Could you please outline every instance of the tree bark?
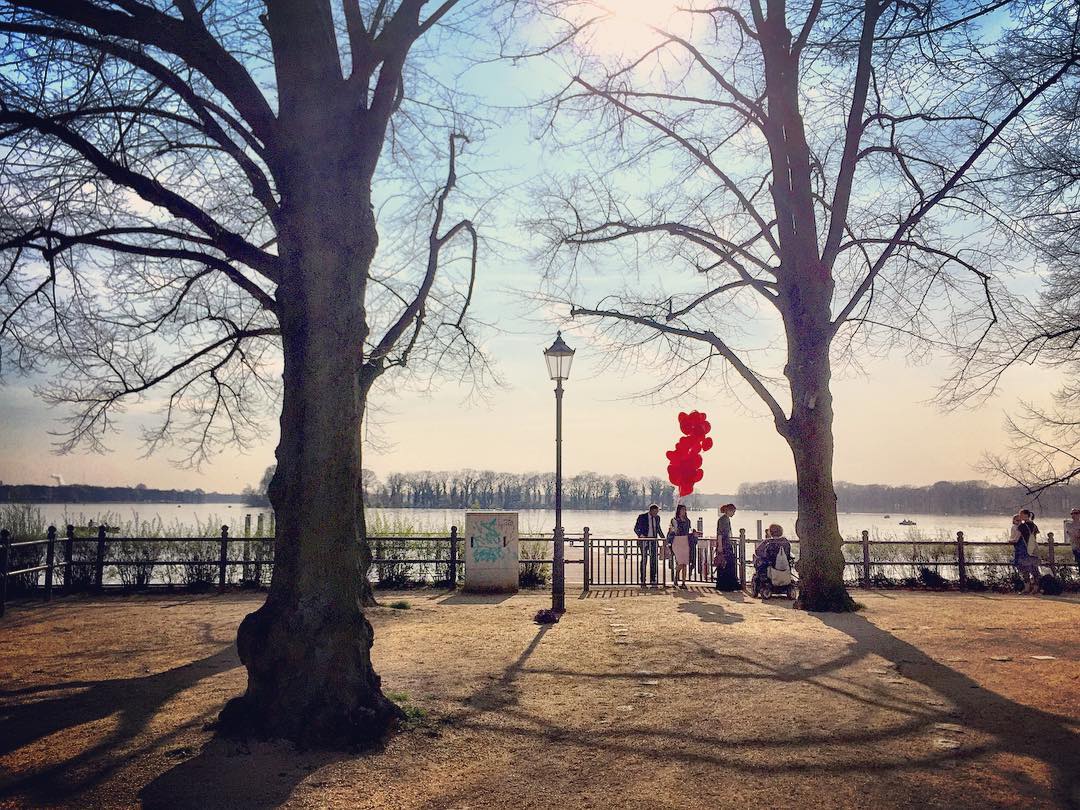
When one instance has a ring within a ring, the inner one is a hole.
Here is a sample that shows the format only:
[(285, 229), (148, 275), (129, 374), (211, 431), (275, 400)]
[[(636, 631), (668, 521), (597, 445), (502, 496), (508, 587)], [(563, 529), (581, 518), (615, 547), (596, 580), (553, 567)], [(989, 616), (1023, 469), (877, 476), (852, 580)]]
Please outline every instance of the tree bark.
[(335, 128), (326, 120), (319, 149), (298, 147), (292, 156), (279, 227), (279, 246), (286, 268), (278, 294), (284, 361), (284, 387), (276, 470), (268, 492), (277, 517), (275, 566), (266, 604), (243, 620), (237, 638), (239, 656), (248, 670), (248, 691), (225, 706), (219, 722), (224, 733), (286, 738), (306, 747), (342, 747), (377, 743), (394, 725), (401, 711), (383, 695), (369, 656), (374, 633), (361, 608), (366, 597), (365, 530), (361, 492), (361, 423), (364, 405), (359, 376), (367, 330), (363, 288), (378, 240), (362, 158), (349, 148), (350, 132), (337, 139), (325, 136)]
[(813, 262), (792, 273), (794, 281), (784, 316), (788, 340), (788, 360), (785, 370), (792, 396), (792, 410), (783, 432), (793, 454), (797, 481), (798, 514), (795, 531), (799, 541), (799, 597), (797, 606), (810, 611), (852, 611), (856, 606), (843, 585), (844, 561), (837, 515), (837, 502), (833, 478), (834, 440), (829, 348), (831, 342), (830, 319), (831, 275), (823, 265)]

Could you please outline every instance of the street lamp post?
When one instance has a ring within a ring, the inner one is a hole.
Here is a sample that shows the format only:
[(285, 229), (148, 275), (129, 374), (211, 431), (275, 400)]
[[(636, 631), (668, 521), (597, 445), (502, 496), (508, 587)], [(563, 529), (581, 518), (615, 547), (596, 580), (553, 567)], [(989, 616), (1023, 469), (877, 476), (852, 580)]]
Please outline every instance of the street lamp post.
[(565, 568), (564, 531), (562, 523), (562, 410), (563, 382), (568, 379), (574, 353), (563, 340), (559, 331), (553, 345), (544, 351), (545, 358), (550, 378), (556, 382), (555, 394), (556, 400), (556, 459), (555, 482), (555, 525), (552, 582), (552, 610), (559, 613), (565, 612)]

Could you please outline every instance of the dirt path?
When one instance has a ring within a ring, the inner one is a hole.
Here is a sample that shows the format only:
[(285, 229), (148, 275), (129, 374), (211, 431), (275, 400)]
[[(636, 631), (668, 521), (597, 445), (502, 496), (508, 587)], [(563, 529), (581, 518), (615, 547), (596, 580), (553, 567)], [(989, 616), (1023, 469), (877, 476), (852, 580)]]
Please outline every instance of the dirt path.
[(386, 688), (418, 716), (416, 728), (394, 737), (383, 751), (361, 755), (298, 753), (281, 744), (218, 742), (205, 726), (245, 681), (231, 642), (238, 622), (260, 602), (258, 595), (116, 597), (16, 606), (0, 624), (0, 807), (209, 807), (470, 808), (702, 808), (823, 803), (830, 807), (1080, 807), (1080, 599), (888, 592), (858, 595), (867, 608), (857, 615), (827, 616), (795, 612), (781, 599), (768, 604), (704, 589), (673, 593), (603, 590), (570, 602), (568, 615), (556, 626), (542, 629), (529, 621), (544, 596), (476, 597), (429, 592), (402, 594), (411, 610), (375, 609), (375, 661)]

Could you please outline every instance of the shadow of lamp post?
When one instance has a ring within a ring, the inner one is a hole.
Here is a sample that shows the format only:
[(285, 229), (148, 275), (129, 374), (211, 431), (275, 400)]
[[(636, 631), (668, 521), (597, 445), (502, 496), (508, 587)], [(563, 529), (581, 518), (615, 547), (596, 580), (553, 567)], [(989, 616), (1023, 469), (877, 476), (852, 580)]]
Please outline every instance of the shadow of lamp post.
[(562, 410), (563, 382), (568, 379), (575, 350), (568, 347), (558, 331), (555, 341), (544, 353), (550, 378), (556, 382), (555, 394), (556, 400), (556, 459), (555, 482), (555, 525), (552, 582), (552, 610), (561, 613), (565, 611), (565, 570), (564, 531), (562, 523)]

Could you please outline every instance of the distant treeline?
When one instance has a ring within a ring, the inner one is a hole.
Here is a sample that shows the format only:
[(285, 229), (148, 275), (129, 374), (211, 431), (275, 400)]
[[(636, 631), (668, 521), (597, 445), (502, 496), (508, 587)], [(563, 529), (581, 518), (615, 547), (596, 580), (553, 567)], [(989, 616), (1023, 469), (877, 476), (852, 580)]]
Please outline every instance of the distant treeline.
[[(1037, 514), (1054, 515), (1067, 515), (1070, 507), (1080, 501), (1080, 486), (1063, 486), (1048, 490), (1040, 495), (1037, 503), (1019, 486), (993, 486), (983, 481), (941, 482), (926, 486), (895, 486), (836, 482), (838, 508), (843, 511), (889, 514), (1011, 514), (1023, 506), (1030, 506)], [(741, 507), (758, 510), (793, 511), (797, 509), (796, 483), (792, 481), (767, 481), (741, 484), (735, 501)]]
[(22, 484), (12, 485), (0, 484), (0, 502), (17, 503), (96, 503), (100, 502), (119, 503), (137, 502), (164, 503), (244, 502), (244, 496), (237, 494), (206, 492), (202, 489), (184, 490), (149, 488), (142, 484), (130, 487), (107, 487), (76, 484), (55, 486)]
[[(554, 507), (554, 475), (550, 473), (510, 473), (480, 470), (392, 473), (382, 480), (370, 470), (362, 471), (366, 506), (380, 507), (471, 509), (548, 509)], [(1029, 503), (1038, 514), (1067, 514), (1070, 506), (1080, 503), (1080, 486), (1060, 487), (1044, 492), (1035, 504), (1021, 487), (992, 486), (982, 481), (940, 482), (925, 487), (836, 483), (839, 510), (886, 514), (1010, 514)], [(635, 477), (587, 472), (563, 479), (563, 507), (569, 509), (641, 510), (654, 501), (666, 511), (674, 509), (673, 487), (660, 477)], [(736, 496), (696, 493), (683, 500), (693, 509), (707, 509), (731, 501), (741, 508), (768, 511), (794, 511), (798, 508), (795, 481), (766, 481), (741, 484)], [(247, 488), (247, 503), (266, 506), (265, 491), (273, 471), (269, 467), (258, 488)]]
[[(393, 473), (382, 480), (369, 470), (363, 470), (363, 485), (366, 506), (373, 507), (437, 508), (460, 509), (517, 509), (550, 508), (554, 506), (555, 486), (554, 475), (550, 473), (510, 473), (476, 470)], [(657, 477), (638, 478), (619, 475), (603, 475), (587, 472), (563, 479), (563, 507), (569, 509), (588, 509), (639, 510), (654, 502), (669, 510), (674, 508), (672, 487), (667, 481)], [(251, 505), (266, 505), (265, 491), (273, 472), (271, 467), (264, 476), (257, 492), (253, 487), (247, 490)]]
[[(365, 474), (366, 504), (373, 506), (396, 507), (510, 509), (548, 508), (554, 505), (555, 485), (554, 474), (534, 473), (517, 474), (486, 471), (463, 470), (451, 472), (392, 473), (383, 481)], [(658, 477), (636, 478), (587, 472), (563, 478), (562, 504), (566, 509), (637, 509), (653, 501), (667, 508), (673, 508), (673, 491), (669, 483)]]

